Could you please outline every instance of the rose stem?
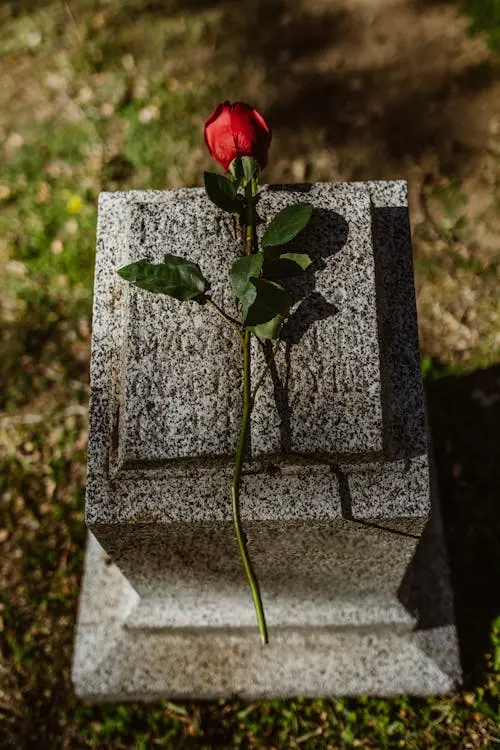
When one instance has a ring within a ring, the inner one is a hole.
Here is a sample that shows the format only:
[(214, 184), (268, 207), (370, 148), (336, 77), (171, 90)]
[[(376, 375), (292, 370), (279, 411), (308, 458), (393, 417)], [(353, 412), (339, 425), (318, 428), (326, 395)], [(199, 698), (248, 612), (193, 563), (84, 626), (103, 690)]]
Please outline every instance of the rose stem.
[(240, 323), (229, 315), (210, 297), (206, 295), (206, 302), (214, 308), (222, 318), (231, 325), (236, 328), (241, 338), (243, 338), (241, 332), (241, 327)]
[(252, 186), (252, 180), (245, 186), (245, 194), (247, 205), (247, 212), (246, 235), (245, 247), (246, 255), (251, 255), (252, 253), (255, 226), (253, 193)]
[(266, 623), (258, 581), (252, 567), (245, 540), (245, 536), (241, 524), (239, 505), (239, 493), (242, 467), (244, 459), (248, 436), (249, 421), (252, 404), (250, 389), (250, 332), (247, 328), (242, 342), (244, 362), (243, 395), (243, 412), (235, 464), (232, 480), (232, 506), (235, 531), (241, 557), (251, 591), (262, 643), (266, 644), (268, 640)]
[[(251, 361), (250, 354), (251, 332), (246, 328), (242, 342), (243, 354), (243, 411), (236, 457), (231, 486), (232, 490), (232, 506), (234, 526), (240, 554), (251, 591), (262, 643), (266, 644), (268, 640), (267, 627), (260, 592), (259, 584), (253, 569), (246, 545), (245, 536), (242, 528), (239, 505), (239, 494), (242, 470), (248, 438), (250, 416), (253, 403), (251, 393)], [(254, 237), (254, 222), (252, 186), (247, 184), (246, 192), (248, 207), (248, 221), (246, 235), (246, 254), (251, 255)]]

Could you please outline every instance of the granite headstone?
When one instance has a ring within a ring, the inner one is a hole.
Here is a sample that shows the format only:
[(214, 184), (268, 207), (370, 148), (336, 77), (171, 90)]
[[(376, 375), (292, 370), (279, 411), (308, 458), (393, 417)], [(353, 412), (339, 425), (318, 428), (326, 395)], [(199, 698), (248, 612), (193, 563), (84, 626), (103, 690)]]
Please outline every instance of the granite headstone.
[[(233, 533), (229, 485), (242, 407), (242, 352), (233, 331), (210, 309), (137, 290), (117, 277), (116, 268), (141, 258), (159, 262), (167, 252), (199, 262), (216, 301), (235, 314), (228, 272), (238, 252), (238, 226), (233, 218), (212, 206), (202, 189), (105, 193), (100, 197), (92, 346), (89, 455), (86, 518), (90, 531), (75, 647), (73, 678), (77, 694), (95, 700), (207, 697), (238, 694), (244, 697), (347, 694), (439, 693), (453, 690), (461, 676), (450, 586), (438, 505), (431, 476), (420, 371), (406, 182), (371, 182), (265, 186), (258, 201), (259, 233), (281, 208), (305, 199), (314, 206), (312, 221), (295, 242), (312, 256), (313, 265), (292, 289), (294, 305), (278, 355), (256, 399), (250, 431), (251, 454), (245, 464), (241, 508), (249, 549), (260, 584), (269, 627), (270, 645), (260, 646), (252, 603)], [(256, 341), (252, 353), (252, 376), (256, 380), (266, 360)]]

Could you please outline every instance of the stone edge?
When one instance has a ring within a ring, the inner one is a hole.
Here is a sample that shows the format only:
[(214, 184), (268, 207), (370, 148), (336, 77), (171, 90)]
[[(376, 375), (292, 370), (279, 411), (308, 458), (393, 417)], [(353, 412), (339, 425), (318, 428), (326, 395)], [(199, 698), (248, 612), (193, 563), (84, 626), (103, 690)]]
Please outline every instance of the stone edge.
[[(95, 511), (105, 505), (108, 515), (106, 522), (131, 521), (130, 517), (122, 518), (122, 505), (114, 501), (112, 485), (113, 478), (110, 474), (110, 453), (116, 440), (117, 425), (116, 406), (120, 400), (120, 384), (118, 376), (113, 374), (120, 373), (119, 360), (122, 355), (120, 341), (121, 299), (123, 288), (115, 274), (115, 268), (120, 262), (115, 253), (121, 241), (126, 242), (127, 226), (123, 219), (124, 207), (139, 200), (143, 202), (160, 201), (165, 197), (166, 191), (130, 191), (116, 193), (102, 192), (99, 199), (98, 240), (98, 251), (96, 257), (91, 372), (92, 393), (89, 410), (89, 448), (86, 517), (90, 526), (98, 520)], [(407, 183), (402, 181), (378, 181), (343, 183), (334, 183), (342, 193), (368, 189), (374, 207), (407, 208)], [(225, 483), (231, 467), (222, 467), (204, 470), (206, 482), (214, 481), (217, 473), (220, 480)], [(189, 470), (180, 477), (170, 474), (163, 477), (139, 474), (137, 478), (171, 481), (173, 488), (178, 481), (182, 482), (189, 478)], [(130, 491), (134, 482), (131, 476), (120, 476), (124, 491)], [(173, 192), (181, 196), (202, 188), (182, 188)], [(109, 315), (114, 316), (114, 325), (109, 327)], [(91, 501), (90, 497), (96, 497), (96, 502)], [(333, 517), (340, 517), (336, 510)], [(302, 185), (294, 185), (299, 191)], [(107, 245), (110, 252), (104, 252)]]
[(308, 697), (326, 697), (336, 695), (368, 695), (391, 696), (401, 694), (418, 696), (448, 694), (457, 689), (462, 681), (455, 625), (446, 625), (404, 634), (381, 628), (298, 629), (272, 634), (271, 644), (262, 649), (254, 631), (229, 632), (208, 629), (176, 630), (126, 627), (127, 616), (138, 598), (115, 566), (106, 564), (102, 549), (90, 534), (76, 631), (72, 679), (77, 695), (89, 701), (158, 700), (169, 698), (212, 698), (235, 695), (244, 699), (261, 699), (293, 697), (298, 694)]

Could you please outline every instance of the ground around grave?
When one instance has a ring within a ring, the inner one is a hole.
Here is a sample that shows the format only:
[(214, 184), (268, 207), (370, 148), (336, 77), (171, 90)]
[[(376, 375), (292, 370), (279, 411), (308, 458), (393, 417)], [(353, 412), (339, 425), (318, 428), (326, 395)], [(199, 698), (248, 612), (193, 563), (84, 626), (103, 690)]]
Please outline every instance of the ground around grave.
[[(5, 0), (0, 7), (0, 128), (2, 159), (0, 182), (0, 266), (1, 270), (0, 391), (0, 747), (41, 748), (259, 747), (266, 748), (494, 747), (499, 742), (500, 604), (500, 533), (497, 468), (500, 451), (500, 300), (499, 296), (500, 222), (500, 3), (496, 0), (465, 0), (462, 15), (454, 2), (423, 0), (248, 0), (245, 4), (212, 0)], [(268, 175), (269, 182), (407, 177), (409, 181), (423, 366), (457, 600), (457, 615), (467, 683), (463, 691), (447, 698), (270, 701), (246, 705), (237, 701), (97, 707), (85, 706), (73, 696), (69, 676), (73, 633), (85, 538), (83, 522), (91, 304), (97, 196), (100, 190), (201, 185), (203, 169), (211, 166), (202, 142), (202, 121), (220, 99), (251, 100), (268, 115), (275, 132)], [(486, 34), (467, 35), (471, 22)]]

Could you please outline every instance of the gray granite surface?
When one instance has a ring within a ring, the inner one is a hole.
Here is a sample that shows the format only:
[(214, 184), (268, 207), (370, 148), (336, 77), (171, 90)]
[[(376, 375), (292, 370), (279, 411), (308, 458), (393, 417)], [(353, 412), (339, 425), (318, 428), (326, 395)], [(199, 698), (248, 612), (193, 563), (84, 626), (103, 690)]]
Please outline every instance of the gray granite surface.
[[(270, 644), (262, 649), (252, 627), (215, 628), (194, 621), (189, 627), (169, 627), (164, 624), (165, 611), (137, 614), (138, 597), (115, 565), (106, 564), (102, 549), (91, 535), (88, 544), (72, 676), (78, 694), (85, 699), (95, 701), (149, 700), (184, 698), (215, 698), (221, 695), (249, 699), (274, 697), (350, 695), (439, 694), (454, 691), (462, 679), (455, 630), (452, 623), (414, 631), (393, 623), (367, 627), (339, 623), (320, 626), (270, 626)], [(336, 608), (336, 599), (331, 600), (332, 613)]]
[[(436, 693), (451, 690), (460, 678), (450, 589), (436, 497), (431, 488), (419, 355), (405, 182), (266, 186), (259, 201), (260, 233), (278, 209), (303, 199), (314, 204), (312, 223), (294, 245), (314, 257), (310, 272), (292, 292), (297, 302), (276, 362), (259, 393), (251, 423), (251, 452), (243, 474), (241, 510), (270, 625), (271, 645), (261, 652), (255, 630), (254, 613), (233, 534), (229, 485), (241, 408), (241, 353), (230, 329), (209, 310), (136, 290), (116, 276), (116, 268), (143, 257), (159, 261), (166, 252), (196, 260), (212, 283), (212, 296), (235, 314), (227, 273), (235, 251), (237, 226), (197, 189), (101, 194), (94, 302), (88, 478), (86, 516), (90, 537), (75, 649), (74, 680), (78, 694), (97, 699), (228, 695), (235, 692), (248, 697), (372, 693)], [(252, 355), (253, 378), (262, 370), (264, 354), (256, 343)], [(95, 535), (115, 564), (106, 566)]]
[[(429, 505), (424, 469), (422, 488), (409, 499), (408, 481), (418, 481), (419, 467), (427, 458), (415, 315), (407, 216), (405, 183), (318, 184), (311, 186), (272, 186), (265, 190), (258, 207), (263, 223), (288, 201), (309, 200), (318, 210), (301, 240), (315, 259), (313, 277), (303, 295), (312, 308), (294, 315), (295, 322), (279, 355), (277, 371), (265, 381), (253, 412), (251, 434), (252, 460), (246, 467), (251, 487), (247, 505), (249, 516), (265, 512), (261, 496), (273, 487), (272, 497), (294, 498), (277, 510), (284, 518), (331, 517), (342, 515), (351, 494), (354, 512), (363, 517), (426, 516)], [(116, 267), (140, 257), (160, 260), (166, 250), (198, 261), (209, 278), (224, 275), (236, 250), (232, 219), (210, 205), (200, 189), (102, 194), (100, 202), (94, 312), (87, 519), (90, 523), (142, 517), (168, 520), (195, 517), (217, 520), (227, 515), (227, 486), (241, 410), (240, 349), (222, 320), (193, 303), (183, 303), (133, 289), (116, 275)], [(395, 463), (386, 468), (383, 483), (367, 503), (356, 479), (338, 486), (342, 462), (375, 462), (385, 452)], [(398, 315), (382, 317), (383, 300), (400, 286)], [(403, 211), (385, 218), (384, 240), (375, 237), (373, 215), (387, 209)], [(213, 284), (213, 296), (232, 310), (228, 281)], [(396, 255), (377, 272), (373, 252)], [(384, 374), (380, 358), (399, 363), (394, 374)], [(262, 352), (254, 351), (254, 374), (262, 370)], [(400, 319), (409, 321), (402, 336)], [(407, 272), (399, 270), (397, 251)], [(387, 237), (401, 237), (399, 244)], [(407, 387), (398, 383), (404, 375)], [(387, 392), (389, 405), (381, 398)]]
[[(412, 561), (424, 524), (413, 520), (394, 528), (368, 522), (341, 520), (327, 523), (303, 522), (299, 523), (251, 521), (245, 523), (249, 551), (267, 604), (266, 608), (271, 621), (289, 619), (291, 623), (302, 617), (314, 618), (315, 607), (326, 609), (318, 618), (328, 617), (328, 601), (361, 602), (364, 598), (394, 603), (394, 611), (401, 609), (397, 597), (402, 578)], [(168, 583), (168, 598), (182, 604), (184, 591), (204, 593), (198, 600), (199, 616), (211, 621), (220, 617), (213, 612), (219, 598), (234, 602), (234, 618), (241, 602), (246, 614), (244, 623), (251, 624), (254, 620), (248, 589), (231, 523), (212, 524), (193, 522), (189, 524), (142, 524), (123, 528), (119, 541), (113, 528), (103, 526), (98, 527), (100, 541), (142, 598), (162, 598)], [(176, 622), (175, 605), (169, 605), (169, 617)], [(295, 602), (296, 611), (290, 611), (290, 602)]]
[[(319, 184), (301, 192), (291, 189), (263, 189), (258, 205), (261, 231), (282, 208), (305, 199), (315, 207), (310, 223), (288, 250), (308, 250), (314, 262), (301, 281), (293, 283), (294, 306), (276, 376), (283, 381), (287, 401), (279, 411), (273, 393), (262, 392), (252, 415), (252, 450), (254, 455), (295, 452), (308, 454), (373, 453), (382, 451), (382, 411), (371, 209), (369, 191), (336, 184)], [(227, 457), (234, 453), (241, 410), (241, 354), (235, 333), (209, 309), (144, 292), (126, 285), (123, 301), (123, 330), (118, 460), (121, 464), (162, 461), (200, 456)], [(159, 263), (166, 251), (196, 261), (210, 281), (212, 297), (229, 312), (237, 315), (228, 278), (231, 262), (244, 250), (231, 218), (214, 209), (202, 190), (181, 190), (135, 199), (134, 194), (118, 197), (126, 241), (114, 250), (118, 265), (144, 258)], [(263, 365), (261, 352), (254, 351), (254, 376)], [(290, 434), (285, 437), (280, 433), (285, 408)], [(116, 195), (101, 200), (101, 217), (107, 201), (116, 201)]]

